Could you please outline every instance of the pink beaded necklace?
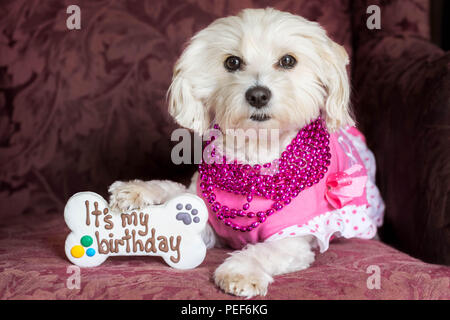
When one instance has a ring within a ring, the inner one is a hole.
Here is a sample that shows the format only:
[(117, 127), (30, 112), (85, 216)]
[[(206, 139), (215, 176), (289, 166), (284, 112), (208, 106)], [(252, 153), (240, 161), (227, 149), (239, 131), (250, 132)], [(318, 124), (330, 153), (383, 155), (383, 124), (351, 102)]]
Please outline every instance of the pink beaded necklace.
[[(209, 203), (210, 208), (223, 223), (234, 230), (249, 232), (255, 229), (269, 217), (289, 204), (302, 191), (319, 182), (327, 171), (331, 157), (329, 143), (329, 134), (320, 116), (316, 120), (301, 129), (282, 154), (280, 158), (270, 163), (259, 165), (238, 164), (236, 160), (228, 164), (224, 155), (221, 163), (214, 162), (210, 164), (203, 160), (199, 165), (200, 185), (204, 199)], [(246, 201), (241, 208), (230, 208), (216, 200), (215, 189), (221, 190), (246, 197)], [(254, 212), (250, 211), (250, 204), (255, 196), (273, 200), (272, 205), (264, 211)], [(240, 225), (232, 221), (237, 217), (246, 217), (252, 219), (247, 225)], [(209, 157), (215, 157), (216, 148), (212, 145)], [(274, 167), (278, 170), (273, 174), (265, 174), (267, 170)], [(215, 140), (214, 136), (205, 144), (208, 145)], [(220, 129), (215, 124), (214, 129)]]

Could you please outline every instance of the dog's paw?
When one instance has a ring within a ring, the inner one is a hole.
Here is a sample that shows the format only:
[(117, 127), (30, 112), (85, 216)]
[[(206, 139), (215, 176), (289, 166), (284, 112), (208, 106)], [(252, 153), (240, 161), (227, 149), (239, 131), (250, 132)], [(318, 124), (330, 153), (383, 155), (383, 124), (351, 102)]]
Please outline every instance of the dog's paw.
[(226, 261), (215, 270), (214, 277), (214, 283), (225, 292), (233, 295), (246, 297), (247, 299), (258, 295), (266, 296), (267, 292), (268, 286), (273, 280), (271, 276), (265, 272), (258, 266), (247, 266), (247, 264), (237, 263), (231, 259)]
[(138, 209), (151, 205), (161, 203), (161, 190), (157, 186), (138, 180), (133, 180), (135, 181), (125, 182), (117, 181), (110, 186), (108, 190), (110, 194), (110, 198), (109, 205), (112, 211), (119, 212), (124, 212), (129, 210)]

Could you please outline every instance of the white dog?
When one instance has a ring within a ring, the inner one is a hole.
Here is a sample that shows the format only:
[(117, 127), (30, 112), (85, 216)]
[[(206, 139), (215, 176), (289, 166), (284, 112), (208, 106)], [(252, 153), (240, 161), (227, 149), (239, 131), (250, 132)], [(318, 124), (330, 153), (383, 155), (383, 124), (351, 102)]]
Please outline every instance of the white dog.
[[(369, 177), (365, 185), (364, 197), (369, 198), (369, 187), (374, 200), (363, 206), (349, 202), (333, 208), (314, 219), (317, 234), (308, 227), (312, 221), (294, 230), (286, 228), (263, 242), (250, 243), (232, 254), (214, 273), (215, 283), (227, 293), (249, 297), (266, 294), (268, 286), (273, 280), (273, 276), (308, 268), (314, 260), (313, 246), (317, 243), (324, 252), (328, 247), (328, 242), (332, 236), (371, 238), (376, 234), (376, 225), (380, 225), (383, 204), (373, 183), (374, 175), (373, 156), (363, 143), (363, 138), (357, 134), (351, 135), (345, 129), (355, 125), (349, 110), (350, 89), (346, 69), (349, 60), (345, 49), (331, 40), (320, 25), (292, 14), (269, 8), (265, 9), (248, 9), (235, 16), (218, 19), (193, 37), (175, 66), (173, 79), (169, 93), (169, 112), (180, 125), (202, 135), (214, 122), (226, 134), (221, 138), (227, 140), (232, 134), (230, 129), (277, 129), (281, 143), (275, 151), (264, 150), (265, 146), (257, 139), (247, 141), (247, 147), (234, 150), (222, 150), (228, 159), (233, 158), (250, 165), (267, 163), (279, 158), (290, 142), (302, 128), (321, 116), (329, 133), (339, 141), (333, 145), (351, 158), (361, 158)], [(177, 194), (188, 191), (199, 194), (196, 173), (189, 188), (172, 181), (145, 181), (116, 182), (109, 187), (111, 207), (122, 210), (162, 203)], [(212, 247), (220, 241), (210, 224), (203, 235), (208, 247)], [(330, 188), (328, 172), (322, 180), (324, 194)], [(343, 216), (345, 208), (354, 210), (351, 221)], [(361, 227), (355, 219), (375, 221)], [(331, 168), (339, 159), (331, 158)], [(265, 224), (269, 225), (272, 217), (267, 217)], [(284, 231), (289, 232), (289, 236), (279, 236)], [(367, 209), (370, 205), (378, 209), (374, 211)], [(240, 236), (246, 232), (233, 231)]]

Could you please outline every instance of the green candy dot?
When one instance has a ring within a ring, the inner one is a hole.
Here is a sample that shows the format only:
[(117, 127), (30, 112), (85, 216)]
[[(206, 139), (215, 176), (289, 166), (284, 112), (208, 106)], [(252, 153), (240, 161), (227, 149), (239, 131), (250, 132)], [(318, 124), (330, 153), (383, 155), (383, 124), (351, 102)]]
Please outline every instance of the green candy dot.
[(93, 241), (92, 237), (88, 236), (83, 236), (81, 239), (81, 244), (85, 247), (90, 247), (88, 246), (92, 245)]

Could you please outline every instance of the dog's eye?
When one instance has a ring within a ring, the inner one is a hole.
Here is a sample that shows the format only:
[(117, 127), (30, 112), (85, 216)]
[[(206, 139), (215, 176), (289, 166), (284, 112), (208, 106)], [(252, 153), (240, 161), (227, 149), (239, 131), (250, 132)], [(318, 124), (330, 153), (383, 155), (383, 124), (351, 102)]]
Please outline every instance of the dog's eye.
[(224, 64), (225, 68), (229, 71), (235, 71), (239, 69), (240, 69), (241, 65), (242, 62), (240, 58), (236, 56), (230, 56), (225, 60)]
[(293, 56), (289, 55), (284, 55), (279, 61), (279, 66), (285, 69), (289, 69), (293, 68), (296, 64), (297, 62), (295, 58)]

